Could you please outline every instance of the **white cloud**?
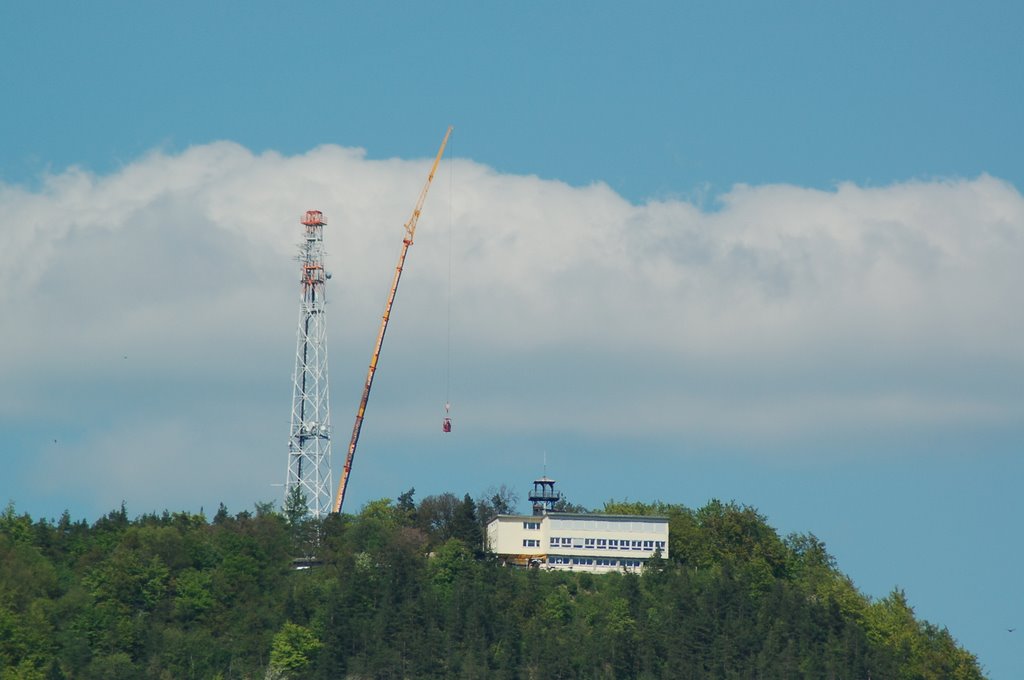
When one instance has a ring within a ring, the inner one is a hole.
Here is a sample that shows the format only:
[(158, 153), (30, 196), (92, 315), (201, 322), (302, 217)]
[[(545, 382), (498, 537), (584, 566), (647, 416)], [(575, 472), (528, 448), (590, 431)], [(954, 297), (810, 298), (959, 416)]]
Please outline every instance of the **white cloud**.
[[(603, 184), (577, 188), (536, 177), (508, 176), (461, 158), (438, 172), (407, 262), (370, 415), (401, 431), (405, 409), (434, 408), (444, 377), (449, 255), (452, 275), (453, 396), (463, 418), (499, 433), (530, 426), (570, 433), (626, 435), (631, 423), (673, 437), (796, 439), (831, 428), (1007, 424), (1023, 421), (1024, 319), (1016, 299), (1024, 286), (1024, 200), (1014, 187), (994, 177), (905, 183), (869, 188), (843, 184), (830, 192), (783, 185), (734, 187), (710, 211), (680, 200), (631, 205)], [(373, 161), (358, 150), (325, 146), (295, 157), (259, 154), (227, 142), (195, 147), (177, 156), (154, 153), (106, 177), (74, 169), (46, 178), (38, 190), (0, 185), (0, 315), (5, 320), (0, 369), (0, 419), (14, 426), (75, 431), (96, 450), (76, 453), (116, 467), (114, 442), (140, 437), (139, 422), (156, 421), (178, 441), (217, 441), (217, 455), (232, 460), (252, 456), (257, 437), (233, 438), (230, 432), (247, 429), (245, 403), (264, 416), (280, 408), (280, 421), (257, 427), (271, 458), (285, 441), (298, 293), (294, 257), (302, 211), (321, 208), (328, 219), (330, 345), (335, 427), (343, 432), (354, 408), (407, 219), (429, 167), (429, 159)], [(223, 414), (211, 432), (185, 434), (175, 411)]]

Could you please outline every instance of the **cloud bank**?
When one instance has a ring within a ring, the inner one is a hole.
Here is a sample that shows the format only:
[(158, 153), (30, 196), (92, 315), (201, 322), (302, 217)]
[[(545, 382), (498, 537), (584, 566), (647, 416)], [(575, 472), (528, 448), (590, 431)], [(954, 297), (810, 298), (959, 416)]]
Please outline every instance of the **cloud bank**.
[[(631, 204), (602, 184), (580, 187), (532, 176), (506, 176), (468, 159), (445, 160), (429, 195), (402, 282), (367, 422), (413, 441), (424, 426), (432, 430), (448, 391), (461, 420), (483, 436), (543, 430), (564, 435), (628, 437), (637, 430), (675, 442), (697, 439), (756, 450), (760, 442), (784, 443), (845, 433), (922, 428), (999, 428), (1024, 423), (1024, 319), (1017, 300), (1024, 283), (1024, 200), (1016, 188), (994, 177), (907, 182), (874, 188), (842, 183), (829, 192), (786, 185), (737, 186), (706, 208), (680, 199)], [(176, 470), (201, 469), (207, 485), (230, 484), (235, 477), (283, 478), (298, 297), (297, 246), (300, 214), (315, 207), (327, 215), (329, 345), (335, 429), (344, 434), (354, 410), (406, 221), (431, 160), (368, 160), (362, 150), (325, 146), (291, 158), (222, 141), (173, 155), (155, 152), (105, 177), (74, 168), (45, 178), (37, 188), (0, 184), (0, 311), (4, 329), (0, 357), (0, 418), (26, 470), (62, 469), (41, 477), (55, 494), (71, 486), (134, 483), (156, 487)]]

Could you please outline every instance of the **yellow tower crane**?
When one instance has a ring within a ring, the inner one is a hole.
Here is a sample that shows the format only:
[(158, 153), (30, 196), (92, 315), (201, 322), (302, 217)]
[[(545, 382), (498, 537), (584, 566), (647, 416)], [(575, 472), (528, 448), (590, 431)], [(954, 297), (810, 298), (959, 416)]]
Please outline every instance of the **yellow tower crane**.
[(378, 335), (371, 359), (346, 458), (341, 475), (334, 504), (334, 512), (339, 513), (343, 504), (355, 453), (375, 373), (408, 249), (413, 244), (416, 226), (424, 203), (435, 173), (443, 154), (452, 130), (449, 125), (438, 151), (425, 184), (422, 189), (411, 216), (404, 226), (406, 232), (383, 315)]

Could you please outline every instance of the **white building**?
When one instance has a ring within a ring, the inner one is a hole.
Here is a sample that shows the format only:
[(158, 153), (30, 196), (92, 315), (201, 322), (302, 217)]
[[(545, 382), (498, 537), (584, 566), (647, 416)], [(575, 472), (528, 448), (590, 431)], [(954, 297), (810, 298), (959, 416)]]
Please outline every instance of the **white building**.
[(499, 515), (487, 525), (487, 548), (509, 564), (564, 570), (606, 572), (618, 570), (639, 571), (657, 551), (663, 559), (668, 557), (668, 518), (662, 517), (553, 512), (553, 508), (561, 499), (561, 493), (554, 491), (555, 481), (544, 476), (534, 481), (534, 488), (529, 498), (533, 503), (533, 515)]
[(489, 523), (487, 529), (488, 549), (510, 564), (555, 569), (566, 569), (605, 572), (619, 570), (639, 571), (658, 550), (663, 558), (668, 558), (668, 518), (661, 517), (547, 512), (541, 515), (500, 515)]

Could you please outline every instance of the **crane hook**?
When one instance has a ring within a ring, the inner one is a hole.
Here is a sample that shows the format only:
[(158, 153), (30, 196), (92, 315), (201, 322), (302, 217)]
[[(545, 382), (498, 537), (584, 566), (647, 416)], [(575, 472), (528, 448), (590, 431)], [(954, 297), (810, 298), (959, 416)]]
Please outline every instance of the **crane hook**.
[(445, 433), (450, 433), (452, 430), (452, 424), (451, 419), (448, 414), (450, 409), (450, 403), (446, 401), (445, 406), (445, 417), (443, 418), (442, 431)]

